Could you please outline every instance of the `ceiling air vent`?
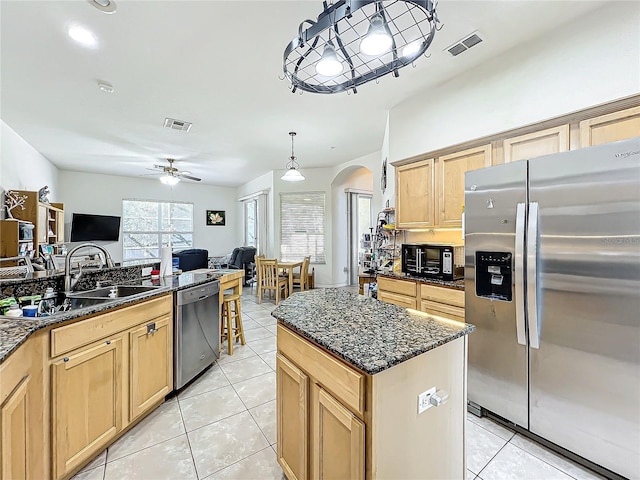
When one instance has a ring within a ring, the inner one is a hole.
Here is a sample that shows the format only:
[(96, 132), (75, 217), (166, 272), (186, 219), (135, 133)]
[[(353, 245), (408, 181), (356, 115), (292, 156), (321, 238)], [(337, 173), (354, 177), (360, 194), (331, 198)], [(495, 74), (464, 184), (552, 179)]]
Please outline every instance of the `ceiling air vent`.
[(476, 31), (460, 41), (446, 48), (446, 49), (452, 56), (456, 56), (474, 46), (483, 41)]
[(176, 130), (182, 131), (189, 132), (189, 131), (193, 123), (178, 120), (169, 118), (165, 118), (164, 127), (169, 128)]

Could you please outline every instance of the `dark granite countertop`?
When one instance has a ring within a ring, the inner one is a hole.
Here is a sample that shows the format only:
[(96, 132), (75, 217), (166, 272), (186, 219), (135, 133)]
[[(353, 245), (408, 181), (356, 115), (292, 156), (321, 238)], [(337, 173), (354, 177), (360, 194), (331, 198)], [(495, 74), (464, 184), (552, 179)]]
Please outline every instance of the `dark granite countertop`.
[(34, 332), (41, 329), (73, 320), (80, 320), (84, 317), (141, 301), (170, 292), (184, 289), (217, 280), (226, 273), (236, 273), (238, 270), (217, 270), (211, 273), (194, 273), (188, 272), (168, 277), (162, 277), (158, 279), (142, 278), (125, 282), (130, 285), (151, 285), (158, 286), (157, 289), (91, 306), (55, 314), (50, 316), (33, 318), (0, 316), (0, 363), (30, 336)]
[(422, 283), (456, 289), (464, 290), (464, 279), (462, 279), (451, 281), (442, 280), (420, 277), (402, 273), (390, 272), (379, 272), (377, 276), (382, 276), (391, 278), (407, 280), (411, 280)]
[(275, 318), (304, 337), (318, 344), (355, 367), (369, 374), (376, 374), (469, 333), (476, 328), (472, 325), (458, 322), (407, 309), (340, 289), (317, 289), (294, 294), (283, 302), (271, 313)]

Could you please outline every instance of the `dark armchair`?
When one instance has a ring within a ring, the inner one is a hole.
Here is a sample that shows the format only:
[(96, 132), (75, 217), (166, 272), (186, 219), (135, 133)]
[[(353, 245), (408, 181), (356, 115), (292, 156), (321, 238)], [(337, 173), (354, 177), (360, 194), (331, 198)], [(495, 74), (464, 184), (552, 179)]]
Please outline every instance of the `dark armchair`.
[(254, 276), (254, 258), (257, 252), (256, 248), (247, 246), (248, 247), (238, 247), (234, 249), (232, 253), (226, 268), (235, 269), (245, 269), (245, 284), (249, 282)]

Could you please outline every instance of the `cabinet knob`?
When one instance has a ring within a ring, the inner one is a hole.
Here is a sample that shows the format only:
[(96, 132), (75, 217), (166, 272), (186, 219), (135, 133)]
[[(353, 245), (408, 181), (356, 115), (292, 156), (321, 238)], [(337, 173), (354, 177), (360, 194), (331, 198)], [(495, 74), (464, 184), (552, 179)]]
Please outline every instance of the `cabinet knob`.
[(111, 343), (110, 339), (109, 341), (108, 339), (105, 343), (107, 344), (105, 345), (110, 345)]
[(69, 357), (64, 357), (63, 360), (64, 362), (68, 362), (69, 361)]
[(147, 325), (147, 335), (151, 335), (157, 332), (156, 324), (155, 322)]

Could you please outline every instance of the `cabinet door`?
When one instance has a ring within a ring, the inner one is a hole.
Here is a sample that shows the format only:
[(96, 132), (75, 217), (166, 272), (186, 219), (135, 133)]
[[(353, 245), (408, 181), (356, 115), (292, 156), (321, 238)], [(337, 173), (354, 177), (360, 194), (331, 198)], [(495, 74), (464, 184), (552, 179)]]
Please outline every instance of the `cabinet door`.
[(309, 379), (305, 374), (286, 358), (278, 353), (276, 370), (277, 378), (277, 459), (288, 480), (302, 480), (308, 478), (308, 399)]
[(61, 478), (100, 451), (122, 428), (123, 386), (125, 380), (123, 366), (123, 337), (120, 336), (80, 349), (57, 361), (52, 366), (52, 398), (53, 464), (54, 479)]
[(569, 125), (560, 125), (562, 126), (547, 129), (520, 136), (510, 138), (503, 141), (504, 158), (504, 163), (514, 162), (520, 160), (535, 158), (540, 156), (564, 152), (569, 150)]
[(416, 309), (416, 297), (411, 297), (407, 296), (379, 290), (378, 295), (378, 300), (385, 302), (394, 304), (406, 308)]
[(57, 212), (56, 221), (56, 234), (56, 239), (58, 243), (64, 242), (64, 213), (63, 211), (59, 211)]
[(147, 323), (129, 332), (130, 352), (130, 422), (162, 400), (172, 389), (173, 382), (172, 326), (170, 315), (166, 315)]
[(31, 375), (26, 375), (6, 400), (0, 409), (0, 424), (1, 430), (0, 457), (2, 469), (0, 479), (21, 479), (32, 478), (29, 471), (31, 455), (42, 453), (31, 451), (29, 437), (32, 433), (29, 416), (30, 391), (29, 386), (31, 379)]
[(412, 228), (431, 227), (435, 225), (434, 209), (435, 205), (434, 180), (434, 159), (429, 159), (402, 166), (396, 168), (396, 227), (401, 229)]
[(593, 146), (640, 136), (640, 107), (634, 107), (632, 108), (597, 117), (580, 122), (580, 129), (581, 147)]
[(325, 479), (338, 480), (357, 480), (365, 478), (365, 427), (362, 421), (317, 384), (312, 384), (312, 410), (313, 414), (312, 423), (312, 478), (319, 480)]
[(462, 209), (464, 202), (464, 173), (491, 165), (491, 144), (481, 147), (473, 148), (438, 158), (438, 226), (443, 227), (461, 227)]
[(37, 223), (35, 228), (37, 240), (39, 244), (48, 244), (48, 208), (43, 205), (38, 205), (37, 210)]

